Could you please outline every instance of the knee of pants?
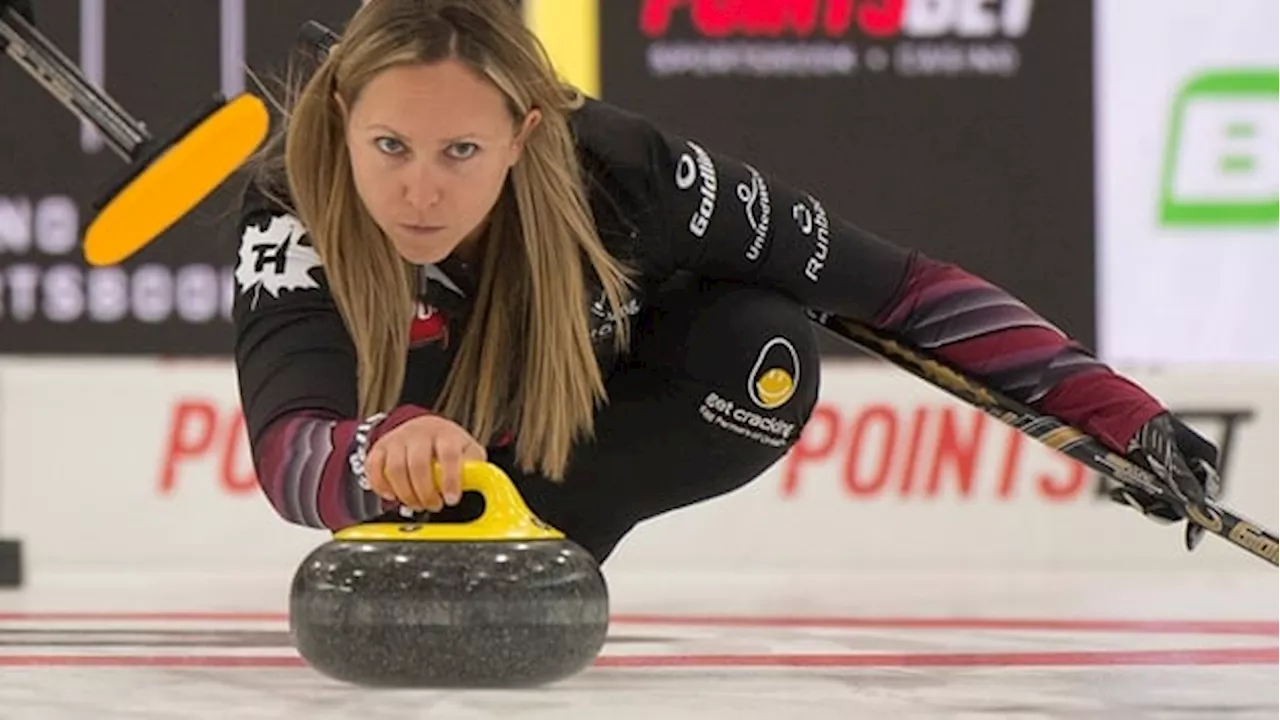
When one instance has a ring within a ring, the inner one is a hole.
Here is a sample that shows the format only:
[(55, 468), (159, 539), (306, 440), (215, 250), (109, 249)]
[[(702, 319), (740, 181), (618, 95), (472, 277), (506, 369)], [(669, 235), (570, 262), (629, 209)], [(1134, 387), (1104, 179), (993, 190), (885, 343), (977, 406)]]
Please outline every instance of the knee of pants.
[(674, 365), (674, 370), (693, 383), (694, 388), (705, 387), (700, 412), (724, 424), (783, 437), (785, 447), (794, 444), (817, 403), (820, 377), (820, 359), (816, 333), (802, 306), (782, 294), (741, 284), (726, 282), (704, 282), (694, 289), (659, 302), (658, 318), (649, 328), (654, 351), (661, 363)]

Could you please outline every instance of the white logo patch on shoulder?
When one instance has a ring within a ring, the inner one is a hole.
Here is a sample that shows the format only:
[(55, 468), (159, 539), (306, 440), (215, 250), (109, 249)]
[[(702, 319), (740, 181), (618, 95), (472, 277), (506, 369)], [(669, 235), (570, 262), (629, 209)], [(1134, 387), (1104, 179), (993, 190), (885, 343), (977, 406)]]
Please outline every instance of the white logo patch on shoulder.
[(241, 244), (235, 276), (240, 294), (253, 293), (251, 307), (255, 307), (261, 295), (264, 291), (278, 298), (284, 290), (303, 290), (321, 287), (309, 272), (322, 264), (314, 248), (300, 243), (306, 232), (300, 221), (292, 215), (273, 216), (265, 232), (253, 226), (246, 228)]

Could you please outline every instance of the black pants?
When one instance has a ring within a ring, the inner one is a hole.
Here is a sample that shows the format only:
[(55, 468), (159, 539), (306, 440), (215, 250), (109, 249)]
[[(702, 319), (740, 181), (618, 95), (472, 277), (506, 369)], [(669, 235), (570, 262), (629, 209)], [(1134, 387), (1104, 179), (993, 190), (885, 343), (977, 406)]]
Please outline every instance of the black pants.
[[(815, 331), (799, 306), (783, 296), (737, 284), (705, 281), (663, 293), (633, 321), (632, 353), (618, 364), (606, 382), (610, 403), (596, 414), (594, 442), (575, 447), (566, 478), (561, 484), (516, 470), (509, 453), (491, 451), (489, 460), (510, 474), (532, 511), (603, 562), (625, 534), (640, 521), (730, 492), (746, 484), (782, 458), (797, 440), (816, 403), (819, 383), (819, 361)], [(433, 518), (479, 513), (477, 500), (464, 497), (463, 503)]]

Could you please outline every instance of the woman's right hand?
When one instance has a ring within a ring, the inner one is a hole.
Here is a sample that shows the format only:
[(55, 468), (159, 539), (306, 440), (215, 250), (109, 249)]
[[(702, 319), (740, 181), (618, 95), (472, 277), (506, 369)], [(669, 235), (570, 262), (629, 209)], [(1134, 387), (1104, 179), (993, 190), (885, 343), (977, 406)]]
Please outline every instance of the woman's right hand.
[[(439, 512), (446, 505), (454, 505), (461, 499), (462, 465), (465, 460), (487, 461), (487, 454), (483, 446), (460, 426), (441, 416), (425, 415), (405, 422), (378, 439), (369, 452), (366, 468), (370, 489), (384, 499), (396, 502), (415, 511)], [(433, 464), (437, 461), (442, 469), (442, 482), (438, 488), (434, 481)]]

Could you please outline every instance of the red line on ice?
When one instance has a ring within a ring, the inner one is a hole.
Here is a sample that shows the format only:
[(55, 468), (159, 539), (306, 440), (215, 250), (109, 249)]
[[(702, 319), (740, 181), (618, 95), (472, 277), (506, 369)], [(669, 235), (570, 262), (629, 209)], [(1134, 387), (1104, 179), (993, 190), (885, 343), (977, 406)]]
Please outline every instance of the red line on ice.
[[(1185, 649), (1177, 650), (1123, 650), (1001, 653), (951, 653), (785, 654), (601, 656), (594, 665), (603, 668), (746, 667), (981, 667), (1050, 666), (1066, 667), (1099, 666), (1275, 665), (1280, 662), (1280, 648), (1259, 648)], [(52, 668), (57, 667), (138, 668), (150, 667), (224, 669), (247, 668), (304, 668), (306, 664), (297, 656), (105, 656), (33, 655), (0, 656), (0, 667)]]
[[(849, 617), (677, 615), (647, 614), (616, 614), (610, 620), (617, 624), (722, 627), (757, 627), (843, 629), (1004, 630), (1071, 632), (1112, 632), (1162, 634), (1200, 634), (1277, 636), (1280, 632), (1280, 623), (1272, 621), (1228, 620), (1176, 620), (1000, 618), (948, 617)], [(1, 622), (287, 622), (288, 615), (277, 612), (215, 611), (144, 612), (54, 611), (0, 611)]]

